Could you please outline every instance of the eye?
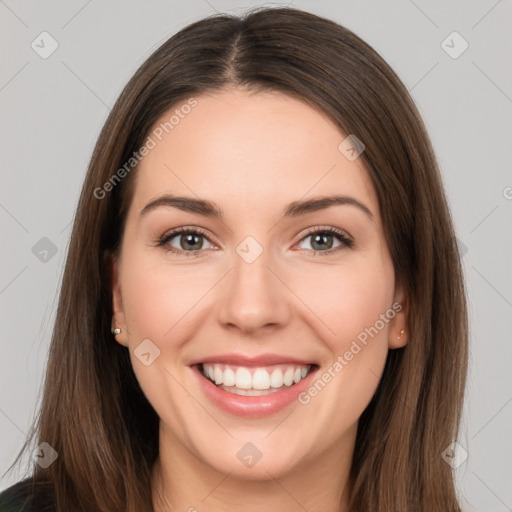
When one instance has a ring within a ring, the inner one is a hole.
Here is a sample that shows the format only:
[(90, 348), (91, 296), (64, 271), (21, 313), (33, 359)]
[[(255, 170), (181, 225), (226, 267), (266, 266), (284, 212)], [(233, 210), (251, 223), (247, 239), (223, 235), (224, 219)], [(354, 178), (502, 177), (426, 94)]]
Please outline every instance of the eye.
[[(338, 229), (330, 227), (325, 228), (323, 227), (318, 227), (308, 233), (302, 240), (303, 241), (311, 237), (311, 245), (314, 249), (305, 249), (309, 252), (316, 254), (331, 254), (345, 248), (349, 248), (353, 247), (354, 241), (345, 234), (345, 233)], [(334, 243), (333, 239), (336, 239), (340, 242), (338, 246), (333, 247)]]
[[(180, 227), (164, 235), (157, 241), (157, 245), (163, 247), (165, 251), (173, 254), (189, 256), (199, 256), (203, 248), (203, 240), (206, 239), (210, 242), (205, 232), (198, 228), (190, 228)], [(331, 254), (345, 248), (352, 248), (354, 243), (343, 231), (330, 227), (318, 227), (306, 234), (301, 241), (311, 238), (311, 245), (314, 249), (303, 249), (314, 254)], [(339, 245), (334, 247), (334, 240), (338, 239)], [(172, 241), (179, 246), (173, 245)]]
[[(198, 256), (202, 248), (203, 250), (203, 240), (208, 239), (205, 233), (201, 230), (197, 228), (186, 228), (180, 227), (164, 235), (158, 242), (158, 246), (162, 246), (166, 251), (175, 254), (190, 256)], [(176, 238), (176, 242), (179, 247), (173, 246), (170, 242)]]

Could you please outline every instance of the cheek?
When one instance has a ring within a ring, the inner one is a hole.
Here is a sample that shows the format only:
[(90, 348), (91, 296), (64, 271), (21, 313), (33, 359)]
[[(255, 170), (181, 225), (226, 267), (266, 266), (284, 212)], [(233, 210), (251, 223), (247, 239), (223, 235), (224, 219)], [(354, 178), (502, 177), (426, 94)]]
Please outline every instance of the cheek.
[[(315, 326), (314, 329), (337, 355), (346, 351), (350, 345), (351, 341), (361, 335), (364, 339), (364, 333), (376, 323), (391, 307), (394, 293), (394, 273), (392, 265), (388, 260), (368, 254), (347, 259), (338, 265), (327, 266), (317, 265), (301, 269), (300, 278), (293, 277), (293, 289), (309, 309), (310, 324)], [(389, 323), (378, 324), (380, 339), (386, 338)], [(290, 274), (288, 280), (292, 279)]]
[(193, 309), (215, 281), (214, 276), (199, 265), (194, 270), (178, 265), (173, 266), (161, 255), (156, 258), (134, 253), (125, 260), (126, 271), (123, 277), (123, 303), (126, 319), (131, 337), (130, 345), (138, 339), (151, 338), (158, 340), (166, 339), (166, 344), (173, 341), (173, 329), (180, 330), (193, 318)]
[[(154, 259), (149, 255), (135, 249), (123, 259), (124, 273), (122, 277), (123, 306), (129, 334), (130, 357), (133, 369), (143, 392), (157, 412), (162, 417), (178, 431), (186, 423), (185, 419), (194, 412), (194, 405), (185, 389), (178, 382), (184, 382), (183, 365), (173, 363), (180, 354), (179, 349), (193, 334), (194, 330), (186, 327), (193, 315), (191, 309), (199, 300), (204, 293), (204, 279), (190, 279), (192, 274), (177, 267), (171, 270), (168, 262), (165, 266), (165, 258)], [(137, 355), (143, 353), (139, 346), (149, 347), (143, 352), (149, 352), (152, 362), (146, 366)], [(153, 352), (154, 348), (145, 340), (151, 340), (160, 352)], [(153, 353), (158, 355), (153, 361)]]
[[(336, 267), (323, 268), (310, 273), (302, 273), (300, 283), (297, 283), (298, 294), (315, 314), (309, 315), (309, 323), (314, 331), (322, 334), (322, 340), (329, 350), (329, 359), (323, 361), (323, 366), (317, 380), (316, 389), (311, 389), (311, 397), (304, 396), (304, 403), (310, 399), (314, 401), (315, 414), (323, 414), (315, 408), (330, 403), (331, 411), (338, 410), (345, 412), (337, 419), (344, 424), (358, 417), (369, 402), (377, 387), (384, 367), (388, 352), (388, 334), (390, 322), (395, 315), (391, 307), (394, 293), (394, 272), (391, 262), (385, 259), (374, 258), (370, 264), (368, 260)], [(339, 421), (333, 421), (332, 428), (339, 428)], [(322, 399), (318, 401), (313, 397), (322, 394)]]

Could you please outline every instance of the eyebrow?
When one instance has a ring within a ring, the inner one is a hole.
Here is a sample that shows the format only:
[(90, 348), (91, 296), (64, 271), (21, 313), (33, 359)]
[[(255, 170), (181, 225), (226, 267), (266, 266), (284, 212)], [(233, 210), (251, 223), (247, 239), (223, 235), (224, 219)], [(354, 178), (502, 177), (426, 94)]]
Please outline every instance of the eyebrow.
[[(155, 209), (163, 206), (176, 208), (183, 211), (194, 213), (208, 217), (213, 218), (223, 219), (223, 211), (214, 203), (207, 200), (189, 197), (177, 196), (167, 194), (154, 199), (141, 210), (140, 217), (144, 216), (151, 211)], [(296, 201), (291, 203), (284, 209), (283, 218), (290, 217), (295, 217), (322, 210), (338, 205), (347, 205), (355, 207), (366, 214), (373, 221), (375, 220), (374, 216), (368, 207), (356, 199), (349, 196), (336, 195), (332, 196), (323, 196), (305, 200)]]

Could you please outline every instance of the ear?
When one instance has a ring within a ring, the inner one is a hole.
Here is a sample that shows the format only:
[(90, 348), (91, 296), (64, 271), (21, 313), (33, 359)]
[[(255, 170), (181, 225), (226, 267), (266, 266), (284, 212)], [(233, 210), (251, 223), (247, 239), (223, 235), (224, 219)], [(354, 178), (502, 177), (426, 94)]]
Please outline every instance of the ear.
[(118, 343), (124, 346), (128, 346), (128, 342), (127, 331), (124, 312), (122, 301), (121, 290), (119, 276), (120, 272), (119, 271), (120, 263), (116, 255), (109, 251), (105, 255), (106, 262), (110, 280), (110, 284), (112, 295), (112, 307), (113, 315), (111, 329), (120, 328), (121, 332), (117, 335), (113, 335)]
[(395, 313), (395, 315), (391, 321), (388, 333), (388, 345), (389, 349), (403, 348), (407, 344), (409, 335), (407, 320), (408, 316), (407, 297), (404, 290), (404, 285), (400, 284), (395, 287), (395, 292), (392, 309)]

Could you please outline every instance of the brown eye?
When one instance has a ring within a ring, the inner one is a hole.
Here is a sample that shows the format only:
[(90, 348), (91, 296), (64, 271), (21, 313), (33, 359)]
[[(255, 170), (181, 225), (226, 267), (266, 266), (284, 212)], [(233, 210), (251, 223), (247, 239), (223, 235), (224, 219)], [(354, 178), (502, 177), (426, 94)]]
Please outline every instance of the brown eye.
[[(353, 246), (353, 241), (341, 231), (334, 228), (317, 228), (309, 233), (301, 240), (303, 241), (309, 238), (311, 239), (310, 246), (311, 244), (312, 249), (304, 249), (310, 252), (319, 253), (325, 253), (330, 254), (344, 248), (349, 248)], [(339, 241), (339, 245), (334, 246), (336, 238)]]
[(197, 255), (204, 247), (204, 239), (209, 240), (202, 231), (196, 229), (179, 228), (165, 235), (159, 240), (158, 245), (163, 247), (166, 251), (177, 254), (181, 254), (190, 256)]
[(202, 235), (194, 234), (191, 233), (187, 234), (182, 234), (177, 237), (180, 242), (181, 249), (185, 249), (197, 250), (201, 249), (203, 244), (202, 241)]

